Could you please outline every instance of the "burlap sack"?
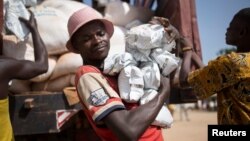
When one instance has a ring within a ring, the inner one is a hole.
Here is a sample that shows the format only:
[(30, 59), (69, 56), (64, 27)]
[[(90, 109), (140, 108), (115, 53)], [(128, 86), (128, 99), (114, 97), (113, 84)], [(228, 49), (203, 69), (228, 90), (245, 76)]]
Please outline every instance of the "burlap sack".
[(59, 92), (63, 91), (63, 89), (67, 87), (71, 87), (72, 86), (70, 82), (72, 75), (75, 75), (73, 74), (68, 74), (57, 78), (53, 80), (43, 81), (45, 82), (32, 83), (31, 89), (33, 90), (31, 91), (44, 91)]
[(81, 58), (80, 54), (71, 53), (70, 51), (70, 53), (66, 53), (62, 55), (58, 58), (57, 63), (52, 74), (50, 78), (52, 80), (62, 76), (65, 75), (72, 73), (75, 73), (77, 68), (83, 64), (82, 58)]
[[(58, 55), (67, 52), (65, 45), (69, 37), (67, 29), (67, 25), (68, 19), (66, 15), (61, 11), (55, 8), (51, 7), (47, 7), (40, 5), (35, 7), (31, 7), (30, 9), (34, 14), (37, 21), (38, 28), (39, 34), (40, 32), (41, 37), (45, 44), (49, 55)], [(33, 45), (31, 36), (30, 35), (28, 40), (31, 45)]]
[(75, 11), (76, 11), (87, 6), (87, 5), (81, 2), (70, 0), (46, 0), (41, 3), (42, 6), (51, 7), (56, 9), (64, 13), (68, 19)]
[(52, 74), (52, 72), (53, 72), (56, 65), (56, 61), (57, 59), (56, 57), (50, 56), (48, 59), (48, 71), (45, 73), (39, 75), (31, 79), (30, 80), (30, 81), (35, 82), (42, 82), (48, 80)]
[(75, 75), (73, 73), (70, 78), (70, 85), (72, 86), (76, 86), (75, 83)]

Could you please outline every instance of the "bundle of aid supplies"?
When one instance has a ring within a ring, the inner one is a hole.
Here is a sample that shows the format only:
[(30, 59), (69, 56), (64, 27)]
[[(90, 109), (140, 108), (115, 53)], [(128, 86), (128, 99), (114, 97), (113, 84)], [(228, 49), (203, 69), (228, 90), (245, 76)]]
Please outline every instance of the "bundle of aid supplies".
[[(132, 27), (126, 34), (126, 50), (124, 53), (116, 54), (109, 56), (105, 59), (104, 66), (104, 73), (110, 75), (118, 75), (118, 86), (121, 98), (125, 101), (129, 103), (135, 103), (144, 104), (153, 99), (158, 93), (160, 85), (160, 74), (167, 77), (179, 66), (180, 59), (170, 52), (177, 46), (174, 40), (171, 41), (171, 37), (169, 35), (164, 29), (164, 27), (158, 24), (143, 24), (138, 26)], [(160, 111), (156, 118), (152, 124), (166, 128), (170, 128), (173, 123), (173, 118), (166, 106), (163, 106)]]

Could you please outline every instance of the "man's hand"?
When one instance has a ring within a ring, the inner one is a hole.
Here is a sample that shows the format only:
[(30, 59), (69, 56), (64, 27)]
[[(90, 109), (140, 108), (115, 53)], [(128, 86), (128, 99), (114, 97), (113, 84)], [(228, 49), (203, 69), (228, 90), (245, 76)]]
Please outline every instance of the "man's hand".
[(151, 24), (159, 24), (163, 26), (165, 28), (169, 26), (170, 25), (170, 21), (166, 18), (154, 16), (149, 22)]
[(165, 29), (165, 30), (172, 38), (176, 39), (180, 38), (180, 35), (178, 31), (170, 22), (167, 18), (154, 16), (149, 23), (154, 24), (158, 24), (162, 25)]
[(171, 24), (169, 20), (167, 18), (154, 16), (149, 22), (151, 24), (159, 24), (163, 26), (165, 30), (168, 34), (170, 37), (169, 42), (172, 42), (173, 40), (177, 40), (181, 38), (181, 37), (178, 30), (172, 25)]
[(26, 19), (22, 17), (19, 17), (19, 20), (24, 23), (25, 23), (26, 26), (32, 31), (37, 29), (37, 23), (34, 15), (32, 11), (29, 10), (30, 14), (30, 16), (29, 20)]

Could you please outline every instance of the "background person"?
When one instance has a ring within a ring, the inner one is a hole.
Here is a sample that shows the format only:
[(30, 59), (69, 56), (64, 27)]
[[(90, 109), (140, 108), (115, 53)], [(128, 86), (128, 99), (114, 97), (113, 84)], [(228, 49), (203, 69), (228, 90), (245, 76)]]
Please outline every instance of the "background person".
[(9, 109), (8, 92), (8, 86), (11, 80), (14, 79), (22, 79), (20, 80), (30, 79), (36, 76), (47, 72), (48, 68), (48, 57), (46, 49), (37, 29), (37, 25), (36, 21), (32, 12), (29, 20), (26, 20), (22, 18), (20, 20), (25, 23), (30, 30), (31, 32), (34, 45), (34, 47), (35, 61), (22, 60), (18, 60), (4, 56), (3, 57), (2, 50), (3, 49), (1, 46), (0, 63), (0, 87), (1, 91), (0, 96), (0, 118), (1, 116), (0, 125), (0, 140), (3, 141), (10, 141), (14, 140), (14, 137), (10, 121)]
[(193, 51), (192, 49), (184, 51), (183, 55), (184, 57), (182, 65), (181, 74), (181, 84), (184, 88), (188, 85), (193, 86), (195, 91), (197, 95), (200, 99), (204, 99), (217, 93), (217, 102), (218, 124), (250, 124), (250, 101), (249, 103), (250, 95), (250, 39), (250, 8), (245, 8), (238, 11), (234, 16), (227, 29), (226, 36), (226, 43), (229, 45), (234, 45), (238, 49), (234, 52), (224, 55), (220, 56), (216, 59), (209, 62), (208, 65), (196, 71), (190, 72), (190, 65), (191, 55)]

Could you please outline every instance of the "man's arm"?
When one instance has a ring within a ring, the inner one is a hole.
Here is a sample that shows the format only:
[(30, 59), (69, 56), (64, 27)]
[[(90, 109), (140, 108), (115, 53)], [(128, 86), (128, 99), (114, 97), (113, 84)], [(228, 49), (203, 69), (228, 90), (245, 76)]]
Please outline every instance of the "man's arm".
[(187, 77), (188, 79), (188, 74), (190, 73), (191, 69), (192, 57), (193, 53), (193, 49), (191, 45), (187, 40), (188, 39), (183, 38), (179, 38), (178, 40), (177, 38), (177, 42), (179, 42), (181, 51), (180, 51), (182, 54), (182, 61), (181, 65), (180, 74), (179, 78), (180, 84), (182, 87), (188, 86)]
[(33, 13), (30, 10), (30, 19), (28, 20), (23, 19), (25, 18), (20, 18), (21, 21), (27, 25), (27, 26), (30, 30), (32, 35), (34, 50), (35, 61), (21, 60), (23, 61), (16, 61), (16, 62), (13, 60), (12, 59), (13, 63), (12, 67), (16, 70), (20, 70), (14, 74), (15, 79), (30, 79), (40, 74), (45, 73), (47, 72), (48, 68), (48, 56), (47, 51), (45, 47), (45, 45), (38, 31), (37, 26), (36, 20)]
[(180, 85), (183, 87), (189, 86), (188, 82), (187, 81), (189, 73), (192, 71), (191, 68), (192, 61), (195, 65), (197, 69), (202, 68), (205, 66), (202, 61), (200, 57), (194, 52), (192, 45), (188, 42), (186, 38), (180, 37), (182, 38), (177, 39), (177, 42), (179, 42), (181, 51), (180, 51), (182, 55), (182, 62), (180, 72), (180, 77), (179, 75), (180, 81)]
[(115, 111), (106, 116), (104, 119), (105, 124), (115, 133), (120, 140), (125, 141), (136, 141), (145, 131), (155, 119), (158, 113), (162, 107), (169, 96), (170, 90), (170, 82), (168, 78), (162, 77), (161, 78), (161, 87), (159, 92), (157, 96), (153, 99), (147, 103), (136, 108), (128, 111), (126, 110), (121, 110)]
[(30, 30), (32, 34), (33, 41), (34, 43), (35, 61), (23, 60), (18, 60), (11, 58), (2, 56), (1, 54), (0, 59), (0, 88), (2, 92), (1, 91), (0, 99), (6, 98), (8, 94), (8, 84), (10, 80), (15, 79), (21, 79), (23, 80), (32, 78), (43, 73), (47, 72), (48, 68), (48, 57), (46, 49), (44, 44), (38, 32), (37, 27), (36, 21), (32, 12), (29, 21), (24, 19), (21, 19), (27, 26)]

